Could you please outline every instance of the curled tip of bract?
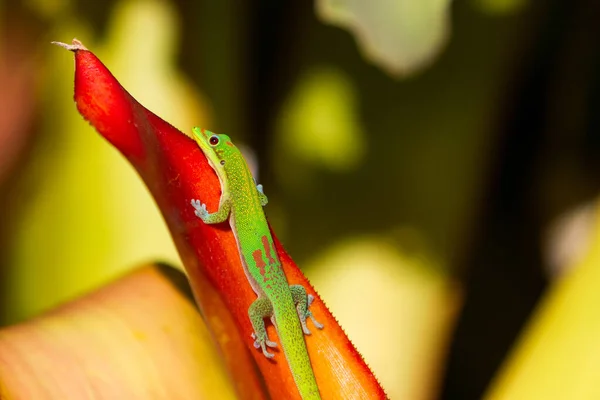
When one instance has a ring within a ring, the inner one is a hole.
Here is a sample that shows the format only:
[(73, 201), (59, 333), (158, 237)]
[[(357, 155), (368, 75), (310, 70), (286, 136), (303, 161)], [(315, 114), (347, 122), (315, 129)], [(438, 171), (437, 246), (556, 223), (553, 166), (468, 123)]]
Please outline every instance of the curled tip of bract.
[(67, 50), (75, 52), (79, 50), (87, 50), (87, 49), (78, 39), (74, 38), (72, 41), (72, 44), (68, 44), (61, 42), (56, 41), (52, 41), (51, 44), (53, 44), (63, 48)]

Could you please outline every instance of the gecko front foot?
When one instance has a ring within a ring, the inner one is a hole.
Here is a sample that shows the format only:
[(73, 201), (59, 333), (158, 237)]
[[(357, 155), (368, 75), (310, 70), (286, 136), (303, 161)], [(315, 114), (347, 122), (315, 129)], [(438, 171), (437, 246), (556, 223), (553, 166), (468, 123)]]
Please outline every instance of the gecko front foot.
[(200, 202), (200, 200), (192, 199), (190, 204), (194, 207), (196, 216), (203, 220), (208, 216), (208, 212), (206, 206), (206, 204)]
[(266, 347), (276, 348), (277, 347), (277, 343), (269, 340), (265, 335), (259, 339), (258, 337), (259, 336), (252, 332), (251, 337), (255, 340), (253, 345), (257, 349), (262, 349), (262, 351), (265, 357), (269, 358), (273, 358), (274, 354), (267, 351)]
[(261, 184), (257, 184), (256, 187), (258, 192), (258, 196), (261, 204), (263, 207), (267, 205), (268, 203), (268, 199), (266, 195), (264, 194), (263, 185)]

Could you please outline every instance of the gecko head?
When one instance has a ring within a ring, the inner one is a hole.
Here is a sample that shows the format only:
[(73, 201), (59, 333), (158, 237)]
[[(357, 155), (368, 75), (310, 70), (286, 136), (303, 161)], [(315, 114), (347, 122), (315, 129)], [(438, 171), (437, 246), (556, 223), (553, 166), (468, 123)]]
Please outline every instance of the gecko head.
[(229, 137), (223, 134), (215, 134), (207, 130), (196, 127), (193, 130), (194, 138), (212, 166), (216, 170), (223, 169), (227, 160), (232, 158), (229, 156), (238, 151), (232, 143)]

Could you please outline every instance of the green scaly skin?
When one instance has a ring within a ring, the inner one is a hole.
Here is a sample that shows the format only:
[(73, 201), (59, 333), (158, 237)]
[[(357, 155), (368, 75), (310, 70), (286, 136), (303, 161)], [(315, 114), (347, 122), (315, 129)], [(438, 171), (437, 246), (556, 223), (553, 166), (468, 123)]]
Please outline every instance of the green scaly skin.
[(315, 320), (308, 308), (313, 300), (302, 285), (289, 286), (276, 251), (262, 207), (267, 204), (267, 197), (263, 194), (262, 185), (257, 185), (241, 153), (232, 143), (228, 135), (218, 135), (195, 127), (192, 134), (219, 178), (221, 186), (221, 195), (219, 209), (213, 213), (207, 212), (206, 205), (197, 200), (191, 200), (195, 213), (204, 223), (211, 224), (223, 222), (228, 219), (236, 239), (242, 264), (249, 282), (258, 297), (249, 308), (248, 312), (254, 331), (251, 336), (254, 340), (254, 347), (261, 350), (265, 357), (270, 358), (275, 356), (266, 349), (278, 345), (267, 337), (264, 319), (270, 318), (275, 327), (293, 377), (302, 399), (316, 400), (321, 399), (303, 336), (311, 334), (306, 325), (307, 318), (311, 318), (316, 328), (323, 329), (322, 325)]

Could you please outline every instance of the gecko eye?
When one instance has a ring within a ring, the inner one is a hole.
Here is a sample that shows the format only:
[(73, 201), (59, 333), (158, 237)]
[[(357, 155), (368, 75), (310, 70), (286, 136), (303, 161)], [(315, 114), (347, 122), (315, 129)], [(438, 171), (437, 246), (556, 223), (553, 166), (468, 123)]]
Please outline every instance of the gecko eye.
[(219, 137), (216, 135), (214, 135), (209, 138), (209, 144), (213, 146), (216, 146), (219, 142)]
[(225, 160), (221, 160), (220, 163), (222, 166), (225, 165)]

